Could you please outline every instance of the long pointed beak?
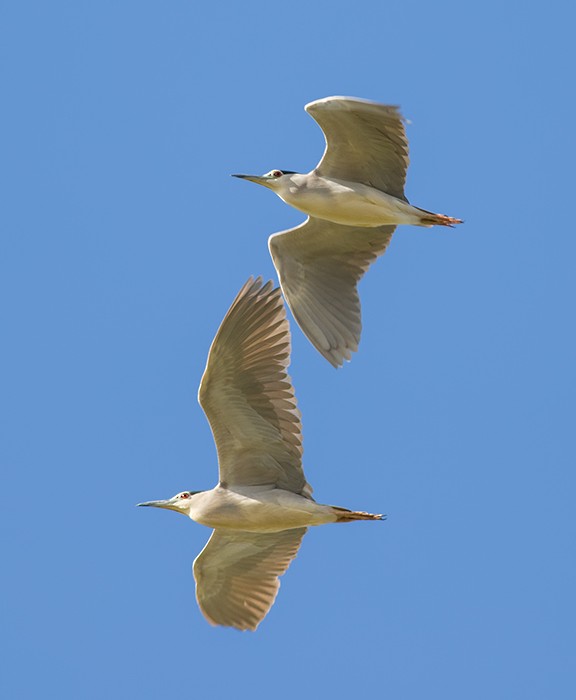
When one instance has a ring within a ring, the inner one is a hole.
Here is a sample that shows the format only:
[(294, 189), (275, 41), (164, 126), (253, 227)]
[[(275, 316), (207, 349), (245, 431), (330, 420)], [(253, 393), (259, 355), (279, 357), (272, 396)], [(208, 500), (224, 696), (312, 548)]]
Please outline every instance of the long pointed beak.
[(169, 500), (162, 500), (146, 502), (141, 503), (137, 504), (138, 507), (142, 506), (151, 507), (155, 507), (167, 509), (175, 509), (172, 500), (168, 499)]
[(269, 179), (264, 177), (255, 175), (239, 174), (232, 174), (231, 177), (236, 177), (241, 179), (245, 179), (256, 183), (257, 184), (266, 185)]

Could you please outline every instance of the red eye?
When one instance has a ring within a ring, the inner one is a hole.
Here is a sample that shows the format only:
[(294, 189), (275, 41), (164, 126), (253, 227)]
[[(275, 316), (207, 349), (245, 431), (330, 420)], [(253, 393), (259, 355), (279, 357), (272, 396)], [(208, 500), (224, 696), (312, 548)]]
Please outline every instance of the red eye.
[(190, 496), (190, 494), (186, 493), (182, 493), (180, 496), (181, 499), (188, 499)]
[(276, 170), (272, 173), (275, 178), (281, 177), (284, 174), (281, 172), (282, 171)]

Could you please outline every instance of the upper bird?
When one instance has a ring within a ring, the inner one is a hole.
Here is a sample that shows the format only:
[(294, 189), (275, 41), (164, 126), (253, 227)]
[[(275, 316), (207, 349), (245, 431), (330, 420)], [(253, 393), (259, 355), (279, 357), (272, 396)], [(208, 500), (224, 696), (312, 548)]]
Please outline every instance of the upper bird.
[(373, 261), (385, 251), (397, 224), (409, 224), (428, 227), (433, 225), (452, 226), (463, 221), (410, 205), (403, 192), (409, 159), (403, 118), (397, 107), (352, 97), (328, 97), (306, 104), (305, 109), (316, 121), (324, 133), (327, 147), (319, 164), (308, 174), (276, 169), (262, 175), (233, 175), (268, 187), (284, 201), (308, 215), (306, 221), (297, 227), (272, 235), (269, 240), (269, 247), (285, 298), (301, 329), (323, 356), (335, 367), (342, 365), (358, 347), (361, 331), (361, 314), (357, 283)]
[(207, 544), (193, 564), (198, 604), (208, 621), (215, 624), (255, 630), (274, 602), (279, 586), (279, 579), (296, 555), (308, 525), (359, 520), (380, 520), (383, 516), (315, 503), (302, 468), (302, 444), (300, 416), (290, 378), (286, 371), (290, 356), (290, 334), (280, 290), (258, 280), (248, 280), (229, 309), (212, 344), (199, 391), (199, 401), (208, 418), (217, 448), (219, 467), (219, 484), (209, 491), (185, 491), (169, 499), (138, 504), (175, 510), (206, 526), (215, 528)]

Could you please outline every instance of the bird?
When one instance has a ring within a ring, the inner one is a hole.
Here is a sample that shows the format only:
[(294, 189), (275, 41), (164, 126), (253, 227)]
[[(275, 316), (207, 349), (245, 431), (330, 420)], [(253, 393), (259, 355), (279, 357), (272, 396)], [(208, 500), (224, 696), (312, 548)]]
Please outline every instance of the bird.
[(411, 205), (403, 193), (409, 160), (408, 147), (403, 118), (398, 107), (353, 97), (331, 96), (308, 103), (304, 108), (323, 130), (326, 144), (324, 154), (316, 167), (307, 174), (286, 170), (274, 169), (261, 176), (240, 174), (232, 175), (269, 188), (285, 202), (309, 216), (302, 224), (269, 237), (269, 248), (285, 299), (300, 328), (319, 352), (337, 369), (358, 349), (361, 332), (361, 310), (357, 284), (370, 265), (385, 251), (398, 224), (454, 226), (463, 220), (431, 212)]
[(263, 285), (261, 277), (250, 277), (241, 289), (224, 318), (210, 348), (197, 396), (210, 424), (218, 455), (219, 482), (213, 489), (205, 491), (182, 491), (170, 499), (144, 502), (137, 505), (173, 510), (213, 529), (208, 542), (193, 564), (197, 601), (204, 616), (212, 624), (254, 631), (273, 606), (280, 584), (279, 579), (295, 557), (308, 527), (327, 523), (363, 520), (383, 520), (386, 516), (316, 503), (303, 471), (301, 416), (287, 369), (290, 361), (291, 341), (289, 326), (280, 290), (270, 281)]

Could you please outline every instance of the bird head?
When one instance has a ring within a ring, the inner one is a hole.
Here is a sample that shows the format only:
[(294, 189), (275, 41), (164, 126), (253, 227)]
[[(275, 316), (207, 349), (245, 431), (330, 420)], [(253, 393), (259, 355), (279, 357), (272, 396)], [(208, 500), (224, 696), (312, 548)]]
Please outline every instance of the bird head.
[(189, 515), (189, 512), (193, 496), (201, 492), (184, 491), (177, 494), (169, 499), (139, 503), (138, 506), (148, 506), (174, 510), (185, 515)]
[(272, 189), (276, 189), (288, 180), (290, 176), (296, 174), (295, 171), (274, 169), (261, 176), (240, 174), (235, 174), (231, 176), (248, 180)]

